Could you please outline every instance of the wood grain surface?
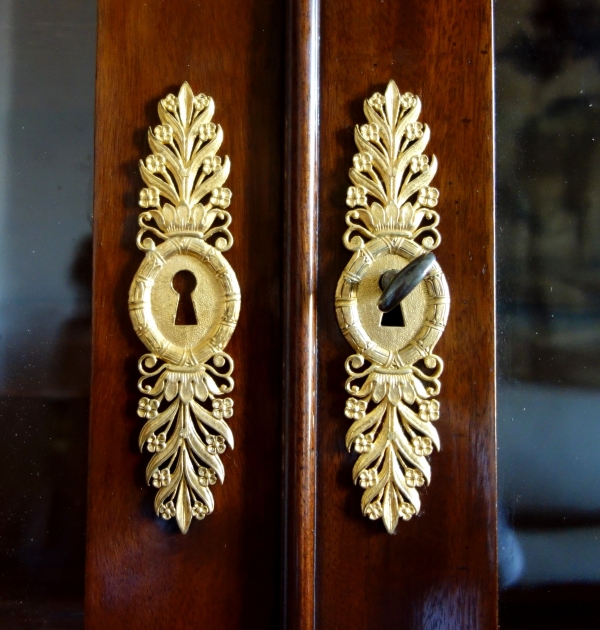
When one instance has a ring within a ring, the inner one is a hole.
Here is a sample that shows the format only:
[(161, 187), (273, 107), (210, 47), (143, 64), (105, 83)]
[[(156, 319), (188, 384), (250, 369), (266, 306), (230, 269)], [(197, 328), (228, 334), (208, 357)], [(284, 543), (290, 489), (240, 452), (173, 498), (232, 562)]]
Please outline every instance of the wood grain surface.
[[(278, 0), (194, 1), (99, 0), (96, 127), (94, 341), (91, 423), (86, 623), (89, 629), (252, 628), (280, 628), (281, 602), (281, 323), (284, 75), (283, 70), (284, 8)], [(135, 247), (139, 191), (143, 184), (138, 172), (138, 161), (149, 153), (146, 137), (148, 127), (158, 124), (157, 101), (187, 80), (194, 91), (210, 93), (216, 104), (215, 121), (223, 126), (224, 140), (220, 155), (230, 155), (232, 170), (227, 185), (234, 192), (231, 208), (234, 246), (226, 255), (238, 277), (242, 292), (242, 308), (237, 328), (227, 349), (235, 361), (235, 414), (230, 423), (235, 437), (235, 449), (225, 454), (226, 483), (215, 486), (216, 511), (202, 522), (195, 521), (185, 537), (174, 526), (153, 516), (154, 489), (146, 486), (143, 476), (148, 457), (138, 452), (136, 442), (142, 422), (137, 416), (137, 359), (146, 351), (134, 333), (127, 311), (128, 286), (144, 255)]]
[[(355, 0), (323, 2), (321, 25), (320, 185), (318, 307), (319, 371), (318, 401), (317, 628), (321, 629), (486, 630), (497, 627), (494, 341), (493, 187), (493, 142), (491, 2), (487, 0), (390, 1), (364, 2)], [(376, 91), (382, 92), (392, 77), (402, 91), (417, 93), (423, 101), (422, 120), (432, 127), (427, 154), (435, 153), (440, 164), (432, 185), (440, 189), (441, 246), (435, 251), (449, 282), (452, 301), (448, 325), (436, 351), (445, 361), (440, 398), (441, 417), (437, 424), (443, 450), (431, 456), (432, 483), (423, 494), (421, 515), (406, 523), (401, 521), (394, 537), (386, 533), (380, 521), (372, 522), (360, 515), (360, 489), (352, 485), (351, 469), (357, 455), (347, 453), (343, 441), (350, 422), (344, 415), (344, 361), (352, 351), (338, 329), (333, 302), (336, 283), (351, 254), (342, 245), (348, 170), (357, 151), (353, 138), (353, 125), (364, 123), (363, 100)]]
[(286, 209), (285, 236), (284, 328), (285, 350), (284, 373), (284, 406), (285, 430), (283, 443), (285, 452), (284, 547), (284, 627), (290, 630), (313, 630), (315, 621), (315, 587), (316, 449), (317, 331), (316, 322), (318, 253), (317, 248), (319, 157), (318, 133), (319, 59), (319, 0), (289, 0), (287, 23), (286, 146), (285, 179)]

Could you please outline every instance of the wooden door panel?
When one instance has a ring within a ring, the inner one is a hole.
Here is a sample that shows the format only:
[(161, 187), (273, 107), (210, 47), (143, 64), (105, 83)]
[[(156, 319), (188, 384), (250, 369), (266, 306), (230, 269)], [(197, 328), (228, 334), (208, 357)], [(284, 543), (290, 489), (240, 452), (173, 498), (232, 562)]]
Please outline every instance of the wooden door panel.
[[(260, 628), (278, 627), (280, 616), (281, 372), (280, 309), (282, 213), (283, 89), (283, 7), (277, 0), (237, 0), (233, 2), (158, 2), (99, 0), (96, 136), (94, 341), (91, 423), (86, 619), (88, 628), (247, 628), (250, 619), (260, 619)], [(175, 90), (187, 79), (194, 91), (210, 93), (216, 104), (215, 121), (224, 127), (222, 155), (229, 155), (233, 166), (227, 185), (233, 192), (231, 210), (234, 247), (226, 254), (240, 282), (242, 294), (241, 317), (227, 349), (235, 361), (235, 414), (231, 421), (236, 447), (224, 455), (225, 485), (215, 487), (216, 512), (201, 522), (195, 521), (186, 536), (153, 515), (153, 490), (144, 483), (145, 458), (135, 446), (142, 422), (137, 416), (137, 360), (145, 350), (133, 331), (127, 310), (128, 287), (143, 255), (135, 246), (139, 190), (143, 186), (137, 162), (148, 155), (147, 128), (158, 124), (157, 101)]]
[[(496, 626), (492, 92), (491, 6), (488, 1), (382, 2), (290, 0), (287, 7), (274, 0), (131, 2), (100, 0), (96, 128), (94, 367), (91, 421), (87, 602), (89, 628), (285, 627), (305, 630), (345, 628), (486, 629)], [(450, 285), (452, 304), (446, 333), (436, 348), (447, 364), (442, 379), (440, 432), (443, 450), (432, 455), (432, 484), (423, 495), (422, 515), (398, 526), (395, 537), (360, 514), (360, 491), (350, 483), (354, 458), (344, 447), (345, 360), (352, 351), (338, 329), (333, 306), (335, 285), (351, 254), (342, 245), (348, 170), (356, 151), (352, 129), (363, 122), (362, 101), (392, 80), (424, 101), (421, 117), (433, 130), (427, 153), (438, 157), (442, 243), (436, 252)], [(226, 483), (215, 488), (216, 512), (183, 535), (152, 515), (153, 492), (142, 479), (147, 460), (137, 452), (137, 361), (143, 351), (127, 315), (127, 291), (143, 255), (135, 248), (139, 188), (138, 160), (147, 155), (146, 129), (157, 124), (156, 102), (185, 81), (216, 99), (215, 120), (226, 135), (221, 152), (230, 156), (234, 247), (226, 254), (242, 286), (242, 314), (228, 350), (235, 362), (235, 449), (225, 455)]]
[[(494, 334), (492, 92), (491, 3), (487, 0), (471, 2), (448, 0), (437, 2), (352, 2), (323, 2), (321, 20), (320, 191), (318, 267), (318, 483), (316, 551), (317, 583), (317, 626), (318, 630), (383, 628), (468, 630), (496, 628)], [(432, 184), (439, 189), (442, 243), (435, 252), (449, 282), (452, 302), (448, 324), (436, 351), (445, 361), (440, 398), (442, 416), (437, 423), (443, 449), (431, 456), (432, 480), (422, 498), (422, 513), (406, 523), (401, 521), (394, 536), (388, 535), (379, 521), (371, 522), (360, 513), (360, 489), (352, 485), (351, 470), (357, 455), (347, 453), (343, 440), (350, 423), (343, 413), (346, 396), (344, 362), (352, 350), (339, 331), (333, 304), (336, 283), (351, 254), (342, 245), (348, 171), (355, 153), (354, 124), (364, 124), (363, 101), (376, 91), (383, 92), (389, 79), (394, 79), (402, 92), (418, 93), (424, 103), (420, 119), (432, 128), (427, 154), (436, 154), (440, 165)]]

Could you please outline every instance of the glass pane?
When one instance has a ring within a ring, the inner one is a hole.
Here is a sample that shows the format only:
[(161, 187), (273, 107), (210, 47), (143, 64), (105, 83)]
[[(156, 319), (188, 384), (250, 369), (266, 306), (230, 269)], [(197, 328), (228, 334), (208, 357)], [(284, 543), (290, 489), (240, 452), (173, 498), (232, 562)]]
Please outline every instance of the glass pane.
[(501, 629), (567, 629), (600, 627), (600, 446), (600, 0), (522, 0), (496, 3), (497, 197), (498, 337), (499, 556), (501, 576)]
[(0, 0), (0, 443), (2, 447), (3, 480), (0, 484), (0, 628), (82, 628), (85, 532), (87, 436), (90, 363), (91, 262), (91, 234), (96, 11), (95, 0)]

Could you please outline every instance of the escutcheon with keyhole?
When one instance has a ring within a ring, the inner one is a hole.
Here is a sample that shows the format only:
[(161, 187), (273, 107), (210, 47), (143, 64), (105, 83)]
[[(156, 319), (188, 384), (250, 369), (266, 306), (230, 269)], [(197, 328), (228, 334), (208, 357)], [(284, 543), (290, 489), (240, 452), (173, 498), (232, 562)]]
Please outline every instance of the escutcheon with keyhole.
[(189, 365), (204, 361), (227, 344), (235, 327), (239, 313), (240, 304), (239, 285), (232, 269), (221, 253), (201, 239), (181, 238), (174, 237), (162, 243), (146, 255), (132, 283), (129, 298), (130, 314), (136, 331), (149, 350), (158, 357), (174, 364)]

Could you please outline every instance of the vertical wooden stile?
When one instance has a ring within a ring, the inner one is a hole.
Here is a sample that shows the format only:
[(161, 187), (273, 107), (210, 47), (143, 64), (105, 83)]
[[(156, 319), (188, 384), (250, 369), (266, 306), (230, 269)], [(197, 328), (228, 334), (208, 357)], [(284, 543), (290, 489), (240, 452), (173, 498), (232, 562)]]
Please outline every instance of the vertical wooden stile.
[(319, 99), (319, 0), (288, 0), (285, 166), (285, 197), (286, 201), (284, 303), (284, 466), (285, 488), (284, 511), (285, 568), (284, 577), (284, 626), (290, 630), (313, 630), (315, 626), (316, 463), (317, 343), (316, 293), (319, 160), (318, 133)]

